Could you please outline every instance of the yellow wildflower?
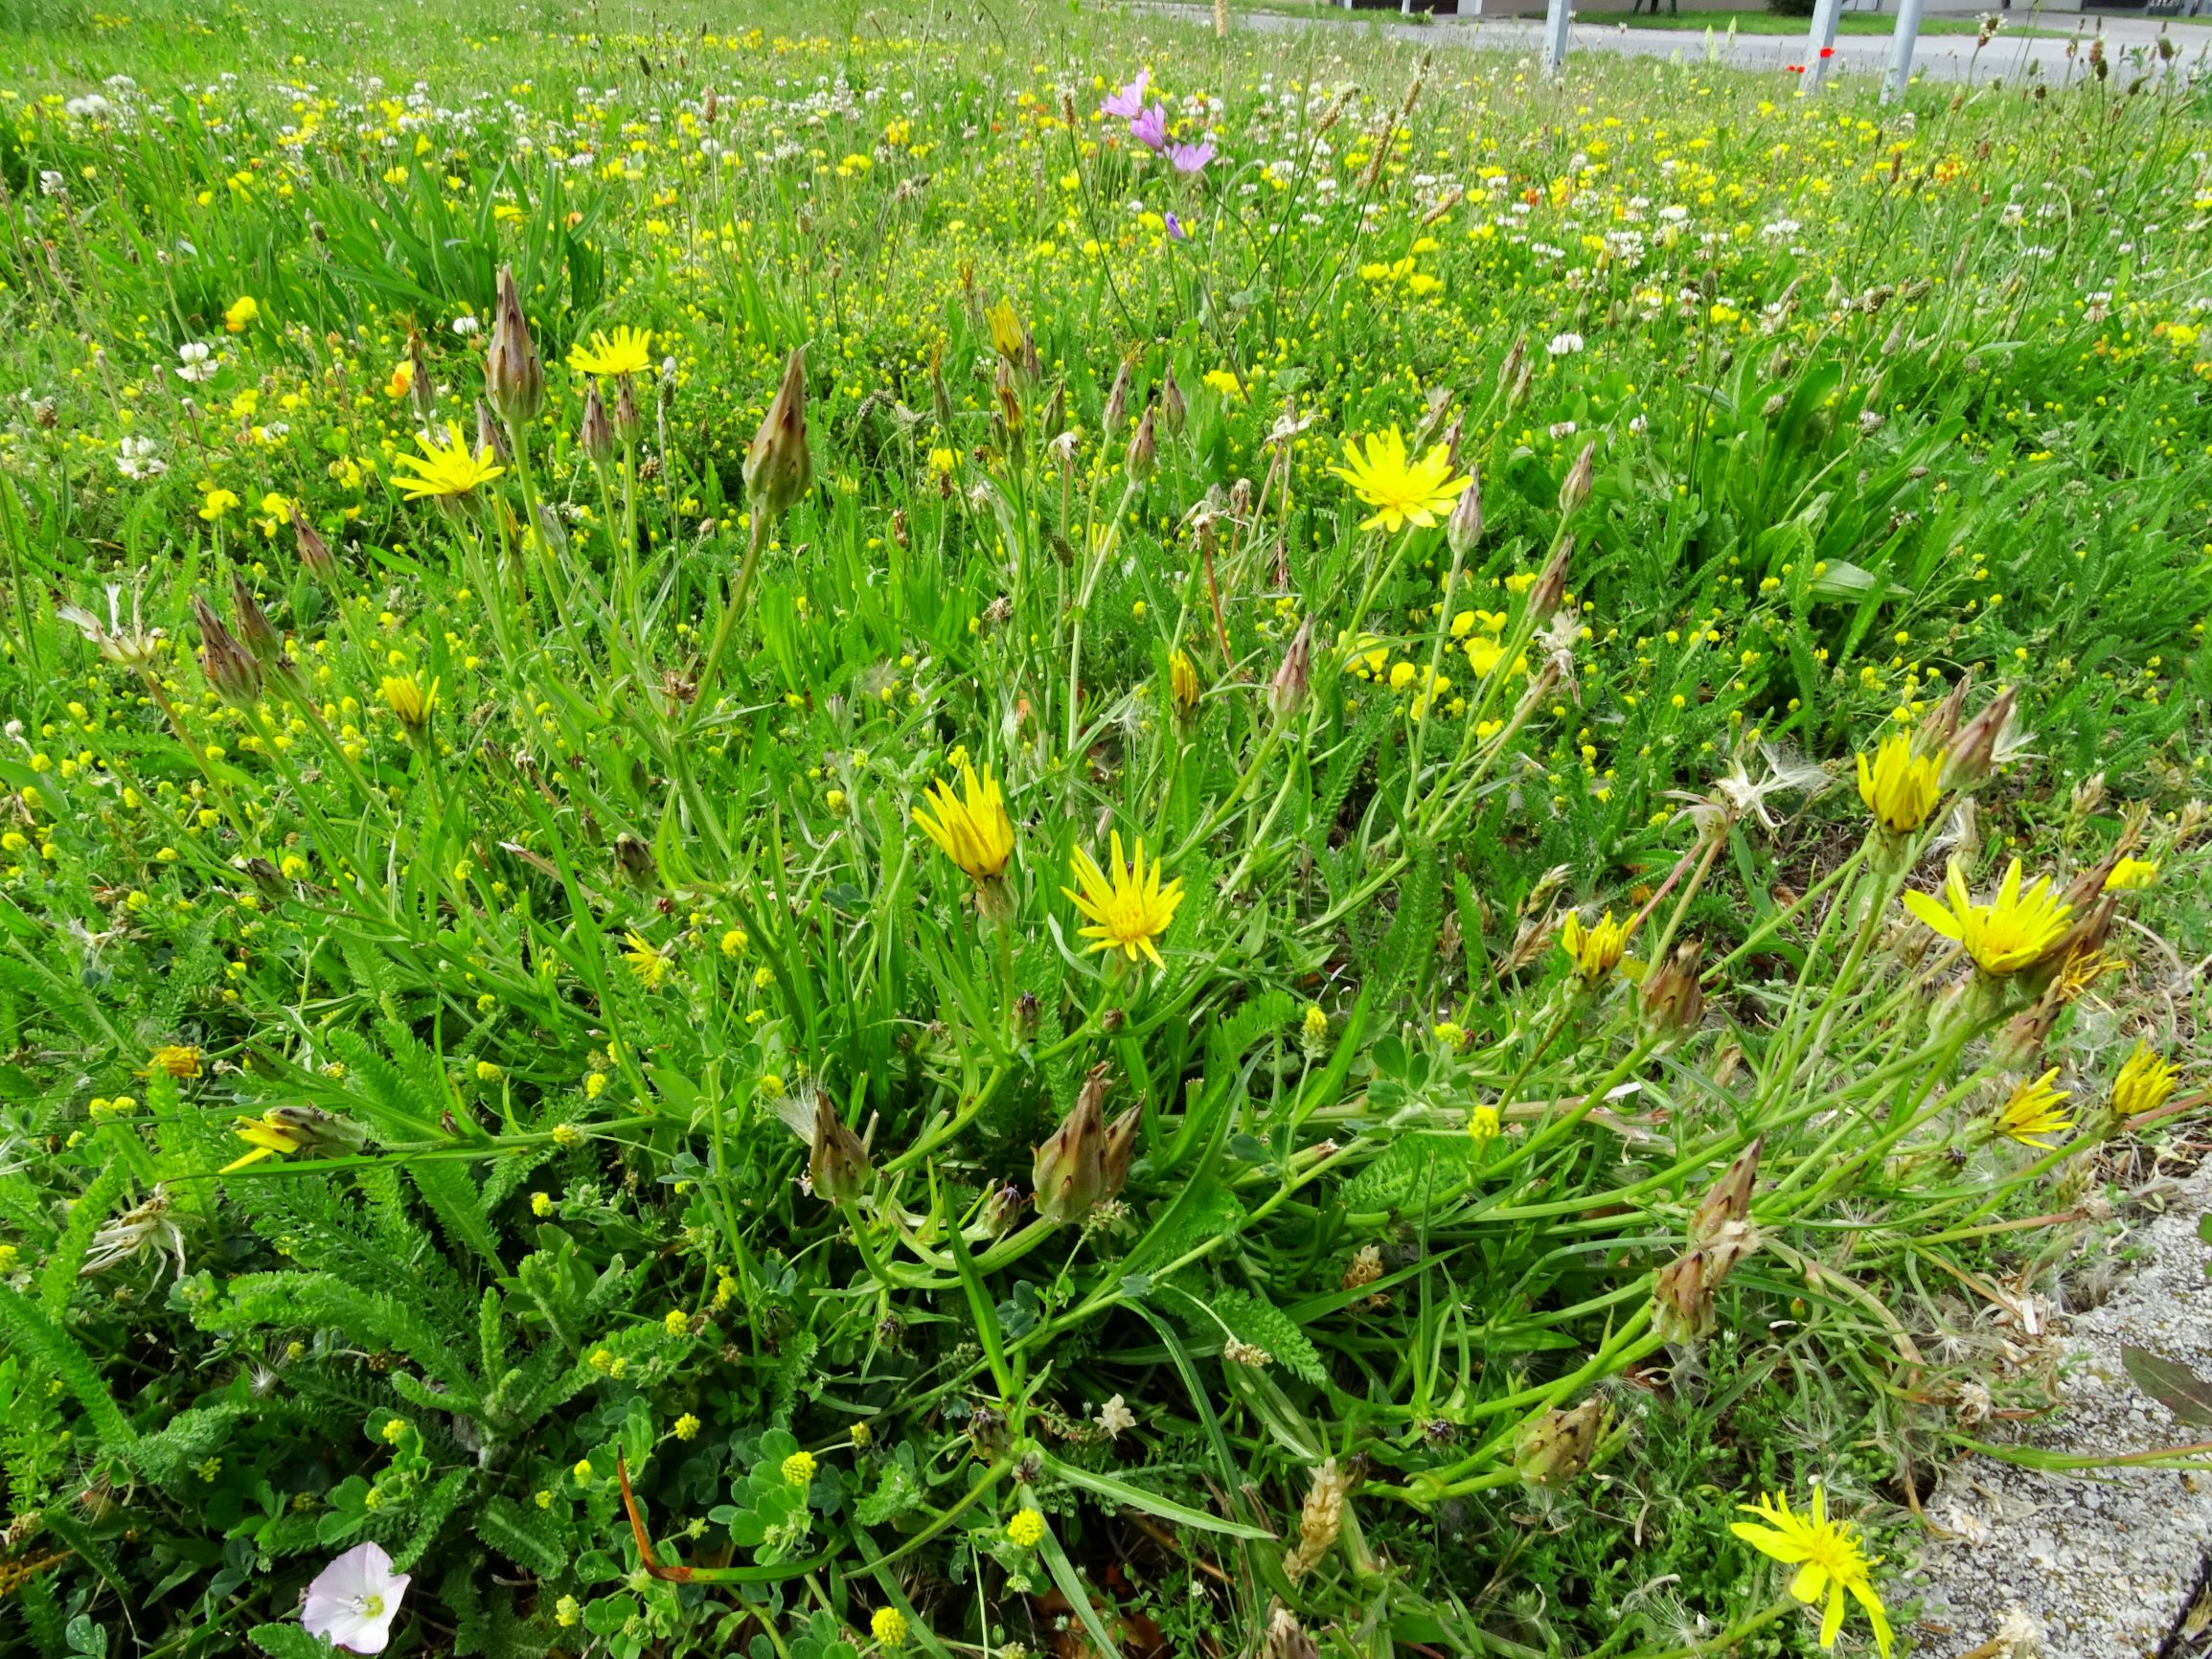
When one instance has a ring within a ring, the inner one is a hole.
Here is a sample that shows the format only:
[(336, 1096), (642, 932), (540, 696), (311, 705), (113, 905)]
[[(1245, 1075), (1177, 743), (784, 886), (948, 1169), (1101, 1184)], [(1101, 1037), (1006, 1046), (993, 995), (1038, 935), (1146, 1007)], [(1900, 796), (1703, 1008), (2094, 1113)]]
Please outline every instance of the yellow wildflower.
[(1956, 858), (1948, 866), (1943, 903), (1926, 894), (1910, 890), (1904, 895), (1904, 905), (1919, 920), (1939, 934), (1959, 943), (1983, 972), (1995, 976), (2012, 974), (2034, 965), (2064, 937), (2071, 912), (2068, 903), (2052, 891), (2048, 877), (2042, 877), (2022, 893), (2020, 861), (2012, 860), (1995, 901), (1987, 906), (1973, 903)]
[(1092, 940), (1091, 951), (1124, 950), (1133, 963), (1141, 952), (1156, 966), (1165, 966), (1152, 942), (1170, 926), (1184, 895), (1180, 877), (1162, 886), (1160, 863), (1155, 859), (1148, 870), (1141, 837), (1136, 841), (1134, 861), (1125, 867), (1118, 830), (1111, 834), (1110, 877), (1081, 847), (1072, 851), (1072, 871), (1083, 892), (1061, 888), (1091, 924), (1079, 930), (1082, 936)]
[(1884, 1609), (1873, 1586), (1871, 1569), (1881, 1558), (1864, 1556), (1854, 1524), (1827, 1519), (1824, 1488), (1815, 1488), (1810, 1516), (1793, 1513), (1785, 1495), (1778, 1494), (1740, 1508), (1768, 1523), (1765, 1526), (1733, 1522), (1730, 1532), (1770, 1557), (1799, 1568), (1789, 1586), (1792, 1596), (1809, 1606), (1826, 1600), (1820, 1633), (1821, 1647), (1832, 1648), (1842, 1625), (1846, 1592), (1863, 1607), (1884, 1659), (1892, 1651), (1893, 1636)]
[(1901, 733), (1882, 741), (1871, 765), (1865, 754), (1857, 756), (1859, 792), (1863, 804), (1884, 829), (1899, 834), (1910, 833), (1924, 825), (1937, 803), (1943, 753), (1914, 755), (1911, 738)]

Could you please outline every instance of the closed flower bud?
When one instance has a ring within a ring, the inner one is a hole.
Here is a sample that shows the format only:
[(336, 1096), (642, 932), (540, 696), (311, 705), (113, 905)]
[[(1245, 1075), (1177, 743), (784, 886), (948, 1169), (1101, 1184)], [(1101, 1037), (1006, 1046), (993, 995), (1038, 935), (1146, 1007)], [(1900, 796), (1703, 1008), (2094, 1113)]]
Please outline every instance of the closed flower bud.
[(1713, 1246), (1724, 1239), (1730, 1226), (1747, 1223), (1763, 1145), (1762, 1137), (1755, 1139), (1703, 1196), (1692, 1215), (1689, 1230), (1691, 1241), (1698, 1246)]
[(1700, 1341), (1711, 1333), (1715, 1323), (1715, 1297), (1705, 1275), (1706, 1256), (1701, 1249), (1692, 1248), (1659, 1270), (1655, 1277), (1653, 1293), (1654, 1332), (1670, 1345), (1682, 1346)]
[(604, 466), (613, 456), (615, 445), (615, 433), (607, 416), (598, 384), (595, 379), (589, 384), (579, 434), (579, 443), (588, 460), (596, 466)]
[(1642, 1011), (1647, 1026), (1655, 1034), (1672, 1040), (1692, 1034), (1700, 1026), (1705, 1006), (1699, 974), (1703, 943), (1691, 941), (1676, 946), (1668, 960), (1646, 979), (1642, 990)]
[(1187, 422), (1187, 404), (1171, 366), (1166, 372), (1159, 392), (1159, 422), (1161, 430), (1169, 440), (1174, 440), (1181, 434)]
[(1995, 695), (1960, 731), (1945, 761), (1940, 784), (1944, 789), (1972, 790), (1989, 777), (2015, 714), (2016, 693), (2008, 687)]
[(1272, 1610), (1262, 1659), (1319, 1659), (1319, 1650), (1312, 1637), (1306, 1632), (1288, 1609), (1278, 1605)]
[(1562, 516), (1570, 515), (1588, 496), (1592, 486), (1595, 441), (1586, 444), (1570, 468), (1560, 489), (1558, 503)]
[(1309, 617), (1303, 621), (1270, 684), (1269, 693), (1270, 707), (1278, 717), (1287, 718), (1304, 705), (1311, 681), (1311, 622)]
[(1950, 749), (1958, 732), (1963, 716), (1964, 703), (1972, 683), (1972, 674), (1963, 674), (1943, 702), (1913, 733), (1915, 753), (1943, 757)]
[(1569, 561), (1574, 544), (1571, 536), (1562, 539), (1529, 592), (1529, 605), (1534, 619), (1539, 623), (1548, 620), (1559, 608), (1563, 600)]
[(931, 357), (930, 381), (933, 418), (938, 428), (949, 438), (953, 431), (953, 410), (948, 390), (942, 372), (942, 351)]
[(203, 645), (198, 658), (209, 684), (221, 697), (237, 706), (249, 706), (259, 698), (263, 684), (260, 664), (239, 642), (199, 596), (194, 595), (193, 607)]
[(1055, 1225), (1081, 1220), (1105, 1194), (1105, 1157), (1106, 1137), (1102, 1109), (1106, 1086), (1103, 1065), (1086, 1079), (1076, 1104), (1047, 1141), (1036, 1150), (1033, 1165), (1033, 1184), (1038, 1216)]
[(625, 375), (617, 377), (617, 397), (613, 419), (615, 434), (626, 443), (635, 443), (643, 432), (643, 420), (636, 398), (631, 375)]
[(1133, 1161), (1142, 1110), (1141, 1105), (1132, 1105), (1107, 1125), (1102, 1158), (1103, 1196), (1110, 1198), (1118, 1195), (1126, 1185)]
[(2055, 979), (2042, 997), (2010, 1020), (1991, 1042), (1991, 1057), (2007, 1070), (2028, 1070), (2039, 1056), (2065, 1003), (2064, 979)]
[(1130, 361), (1126, 358), (1121, 363), (1105, 405), (1102, 417), (1102, 429), (1106, 437), (1111, 438), (1127, 419), (1130, 380)]
[(488, 403), (482, 398), (477, 398), (474, 405), (476, 420), (476, 448), (479, 453), (488, 446), (503, 464), (512, 461), (512, 454), (505, 432)]
[(1484, 527), (1479, 474), (1471, 468), (1468, 483), (1447, 522), (1446, 533), (1448, 545), (1455, 557), (1464, 559), (1482, 535)]
[(809, 1170), (813, 1193), (834, 1204), (851, 1203), (864, 1192), (873, 1169), (868, 1153), (858, 1138), (844, 1125), (826, 1094), (817, 1093)]
[(997, 363), (994, 375), (993, 389), (998, 406), (995, 415), (998, 430), (1007, 440), (1018, 436), (1024, 429), (1025, 420), (1014, 373), (1006, 359), (1001, 358)]
[(506, 420), (517, 426), (535, 418), (544, 402), (544, 376), (542, 363), (529, 331), (511, 267), (502, 267), (498, 277), (493, 332), (487, 355), (486, 391), (493, 409)]
[(419, 420), (425, 427), (432, 427), (436, 414), (437, 398), (421, 333), (410, 328), (407, 346), (410, 372), (409, 390), (410, 399)]
[(1524, 337), (1516, 340), (1501, 365), (1497, 384), (1502, 388), (1512, 387), (1522, 371), (1526, 342)]
[(1064, 383), (1056, 383), (1044, 405), (1040, 418), (1041, 435), (1048, 442), (1059, 438), (1067, 431), (1066, 404)]
[(1126, 453), (1125, 466), (1128, 476), (1134, 483), (1141, 484), (1150, 479), (1156, 469), (1157, 446), (1155, 438), (1153, 410), (1148, 406), (1129, 441)]
[(1587, 1468), (1603, 1431), (1605, 1412), (1601, 1402), (1593, 1398), (1570, 1410), (1551, 1410), (1523, 1428), (1516, 1445), (1514, 1462), (1516, 1472), (1526, 1484), (1555, 1489), (1564, 1487)]
[(290, 517), (298, 554), (303, 568), (319, 581), (329, 582), (337, 573), (336, 562), (326, 541), (308, 521), (303, 511), (295, 510)]
[(742, 475), (755, 512), (770, 520), (781, 516), (807, 493), (812, 479), (805, 419), (806, 390), (802, 352), (795, 348), (789, 354), (781, 386), (746, 453)]
[(289, 670), (290, 666), (285, 657), (283, 638), (268, 620), (240, 576), (234, 569), (230, 580), (234, 611), (238, 620), (237, 638), (261, 666), (282, 671)]
[(1509, 408), (1517, 408), (1525, 404), (1529, 397), (1533, 378), (1532, 369), (1523, 363), (1513, 378), (1507, 392), (1507, 403)]

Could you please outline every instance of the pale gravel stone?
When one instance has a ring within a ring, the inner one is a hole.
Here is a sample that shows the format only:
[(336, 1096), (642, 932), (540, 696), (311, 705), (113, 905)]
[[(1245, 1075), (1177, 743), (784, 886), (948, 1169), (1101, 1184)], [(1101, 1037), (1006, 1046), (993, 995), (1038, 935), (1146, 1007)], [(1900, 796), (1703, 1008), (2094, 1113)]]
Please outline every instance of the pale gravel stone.
[[(2016, 1647), (2020, 1659), (2144, 1659), (2155, 1654), (2198, 1583), (2212, 1538), (2212, 1472), (2127, 1468), (2082, 1475), (2049, 1474), (1983, 1457), (1957, 1465), (1924, 1505), (1931, 1520), (1958, 1537), (1930, 1539), (1897, 1591), (1925, 1598), (1913, 1650), (1916, 1659), (1956, 1659), (2003, 1634), (2018, 1643), (2030, 1621), (2041, 1627), (2041, 1644)], [(2145, 1257), (2102, 1306), (2055, 1318), (2067, 1352), (2062, 1409), (2026, 1427), (2020, 1443), (2073, 1455), (2117, 1454), (2212, 1440), (2212, 1432), (2178, 1422), (2166, 1408), (2138, 1392), (2123, 1366), (2122, 1346), (2141, 1346), (2212, 1376), (2212, 1253), (2197, 1236), (2198, 1219), (2212, 1204), (2212, 1165), (2207, 1163), (2167, 1194), (2165, 1212), (2136, 1233)], [(1974, 1432), (1993, 1443), (2009, 1430), (1987, 1422)]]

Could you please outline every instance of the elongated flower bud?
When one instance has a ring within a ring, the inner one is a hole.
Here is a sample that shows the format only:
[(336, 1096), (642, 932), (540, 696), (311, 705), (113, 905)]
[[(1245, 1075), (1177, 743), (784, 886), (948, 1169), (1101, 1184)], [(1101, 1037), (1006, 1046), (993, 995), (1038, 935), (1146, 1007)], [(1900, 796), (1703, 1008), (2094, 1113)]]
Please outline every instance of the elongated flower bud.
[(1106, 1087), (1103, 1065), (1087, 1079), (1072, 1110), (1046, 1142), (1036, 1150), (1033, 1166), (1033, 1184), (1038, 1216), (1055, 1225), (1082, 1220), (1105, 1193), (1106, 1129), (1101, 1109)]
[(1559, 608), (1563, 600), (1569, 560), (1574, 546), (1573, 537), (1564, 537), (1530, 590), (1529, 604), (1535, 619), (1539, 623), (1548, 620)]
[(1940, 786), (1948, 789), (1973, 790), (1988, 778), (2014, 715), (2017, 697), (2011, 687), (1998, 692), (1981, 711), (1961, 729), (1945, 761)]
[(1120, 365), (1104, 408), (1102, 419), (1102, 429), (1106, 438), (1111, 438), (1127, 419), (1131, 369), (1129, 360), (1125, 358)]
[(643, 431), (642, 415), (636, 398), (632, 376), (626, 375), (617, 377), (617, 397), (613, 419), (615, 434), (626, 443), (635, 443)]
[(1963, 716), (1965, 700), (1972, 683), (1972, 673), (1962, 674), (1943, 702), (1912, 734), (1914, 753), (1941, 757), (1947, 754), (1956, 738)]
[(1185, 427), (1187, 420), (1187, 403), (1171, 367), (1166, 372), (1161, 385), (1159, 398), (1160, 428), (1170, 441), (1179, 437)]
[(1153, 411), (1149, 405), (1135, 429), (1127, 449), (1125, 459), (1126, 471), (1131, 481), (1140, 484), (1149, 480), (1156, 470), (1157, 453)]
[(1559, 495), (1559, 509), (1562, 517), (1570, 515), (1588, 496), (1592, 485), (1595, 441), (1585, 445), (1562, 482)]
[(1564, 1487), (1588, 1467), (1602, 1431), (1605, 1414), (1603, 1404), (1594, 1398), (1570, 1410), (1552, 1410), (1523, 1429), (1516, 1447), (1514, 1464), (1522, 1480), (1528, 1484), (1552, 1488)]
[(301, 565), (316, 580), (327, 583), (337, 575), (336, 561), (326, 541), (308, 520), (303, 511), (296, 509), (290, 517)]
[(240, 575), (234, 569), (230, 579), (231, 597), (238, 623), (237, 637), (256, 661), (264, 667), (282, 669), (290, 666), (285, 661), (283, 638), (269, 621)]
[(806, 494), (812, 479), (805, 419), (806, 390), (802, 351), (795, 349), (790, 352), (781, 386), (748, 449), (743, 466), (743, 478), (755, 511), (770, 519), (778, 518)]
[(410, 375), (409, 389), (410, 400), (421, 424), (427, 428), (434, 425), (437, 402), (436, 391), (420, 331), (410, 329), (407, 345)]
[(260, 697), (263, 682), (260, 664), (228, 630), (205, 601), (195, 594), (192, 604), (202, 642), (199, 663), (211, 687), (225, 700), (239, 707), (249, 706)]
[(1711, 1333), (1715, 1323), (1715, 1296), (1705, 1275), (1706, 1254), (1694, 1247), (1661, 1268), (1653, 1280), (1653, 1330), (1670, 1345), (1682, 1346), (1700, 1341)]
[(596, 466), (604, 466), (614, 455), (615, 434), (607, 416), (596, 379), (589, 384), (579, 434), (579, 443), (586, 457)]
[(933, 418), (938, 428), (949, 438), (953, 430), (953, 408), (942, 369), (942, 351), (933, 354), (930, 369), (930, 383)]
[(1647, 977), (1642, 991), (1642, 1011), (1648, 1028), (1657, 1036), (1676, 1039), (1695, 1032), (1702, 1022), (1704, 1004), (1699, 976), (1702, 943), (1689, 942), (1676, 946), (1667, 962)]
[(1119, 1194), (1126, 1185), (1133, 1161), (1142, 1110), (1141, 1104), (1131, 1106), (1106, 1125), (1102, 1160), (1103, 1196), (1110, 1198)]
[(476, 449), (478, 453), (490, 447), (503, 464), (512, 462), (512, 454), (505, 432), (489, 404), (481, 398), (475, 400), (474, 409), (476, 420)]
[(1446, 532), (1448, 544), (1455, 557), (1464, 558), (1482, 536), (1484, 526), (1479, 475), (1471, 467), (1468, 483), (1447, 522)]
[(1311, 618), (1303, 621), (1270, 684), (1269, 694), (1270, 708), (1279, 718), (1287, 718), (1302, 707), (1307, 697), (1311, 677)]
[(1747, 1222), (1763, 1147), (1763, 1136), (1753, 1141), (1700, 1200), (1690, 1219), (1691, 1241), (1704, 1247), (1719, 1241), (1729, 1224)]
[(494, 326), (487, 356), (486, 394), (493, 408), (503, 419), (517, 426), (535, 418), (543, 405), (544, 378), (542, 363), (529, 331), (511, 267), (503, 266), (498, 276)]
[(817, 1094), (809, 1172), (814, 1193), (836, 1205), (853, 1202), (865, 1191), (873, 1167), (863, 1144), (841, 1121), (826, 1094)]

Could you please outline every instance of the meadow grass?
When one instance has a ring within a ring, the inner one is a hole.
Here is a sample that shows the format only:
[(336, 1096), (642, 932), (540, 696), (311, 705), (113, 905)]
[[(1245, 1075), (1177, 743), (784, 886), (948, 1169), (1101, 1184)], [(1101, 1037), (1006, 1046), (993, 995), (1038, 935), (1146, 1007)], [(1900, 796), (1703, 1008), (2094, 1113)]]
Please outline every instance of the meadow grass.
[(2078, 60), (2066, 78), (1873, 100), (1707, 66), (1444, 53), (1333, 31), (1248, 37), (1089, 8), (585, 9), (156, 5), (123, 14), (52, 2), (11, 14), (0, 94), (0, 1594), (23, 1651), (68, 1655), (362, 1650), (855, 1657), (864, 1651), (1638, 1656), (1909, 1648), (1915, 1614), (1892, 1575), (1937, 1473), (2049, 1403), (2052, 1309), (2125, 1243), (2131, 1190), (2200, 1102), (2212, 446), (2212, 95), (2182, 62)]

